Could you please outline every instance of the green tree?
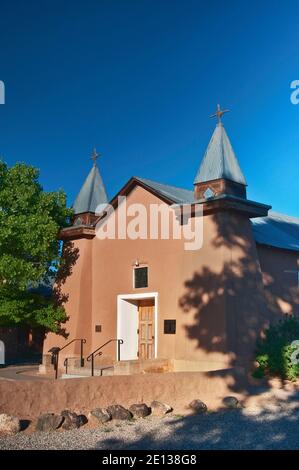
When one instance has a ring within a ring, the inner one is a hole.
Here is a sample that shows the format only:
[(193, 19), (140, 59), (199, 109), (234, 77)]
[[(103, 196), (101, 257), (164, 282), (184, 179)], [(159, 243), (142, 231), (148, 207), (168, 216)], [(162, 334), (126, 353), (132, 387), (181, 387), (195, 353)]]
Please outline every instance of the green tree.
[(298, 346), (293, 343), (295, 341), (299, 341), (299, 319), (292, 315), (287, 315), (277, 323), (270, 324), (264, 333), (264, 337), (258, 341), (256, 355), (256, 360), (258, 364), (258, 368), (253, 373), (254, 377), (261, 378), (267, 374), (280, 377), (283, 379), (296, 380), (299, 375), (299, 364), (294, 359), (294, 353), (297, 359)]
[(41, 326), (55, 332), (60, 332), (61, 323), (67, 320), (62, 300), (58, 295), (44, 295), (37, 289), (41, 283), (45, 286), (51, 286), (63, 260), (61, 256), (61, 243), (58, 239), (59, 230), (69, 224), (72, 211), (66, 207), (66, 197), (64, 191), (50, 192), (45, 192), (38, 181), (39, 171), (35, 168), (22, 163), (18, 163), (10, 168), (0, 159), (0, 326), (17, 325)]

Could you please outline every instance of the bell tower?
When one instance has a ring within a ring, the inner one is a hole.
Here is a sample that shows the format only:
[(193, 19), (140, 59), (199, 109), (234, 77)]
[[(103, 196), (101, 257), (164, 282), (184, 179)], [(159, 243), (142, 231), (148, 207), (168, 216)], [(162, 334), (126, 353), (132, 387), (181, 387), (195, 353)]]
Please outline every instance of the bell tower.
[(88, 226), (93, 224), (97, 220), (96, 210), (99, 205), (108, 203), (108, 199), (105, 187), (97, 164), (97, 160), (100, 156), (94, 148), (91, 158), (93, 161), (93, 166), (84, 183), (73, 204), (74, 215), (73, 226), (81, 226), (83, 225)]
[(222, 115), (230, 110), (222, 110), (218, 104), (216, 113), (211, 116), (217, 118), (217, 124), (210, 141), (194, 181), (194, 193), (196, 201), (208, 199), (224, 195), (230, 195), (240, 197), (246, 199), (246, 189), (247, 183), (222, 122)]

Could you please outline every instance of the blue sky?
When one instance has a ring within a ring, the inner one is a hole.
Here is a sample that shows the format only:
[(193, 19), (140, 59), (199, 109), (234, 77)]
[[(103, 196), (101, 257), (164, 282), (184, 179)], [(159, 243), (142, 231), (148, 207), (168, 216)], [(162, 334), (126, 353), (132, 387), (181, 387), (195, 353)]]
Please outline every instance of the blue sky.
[(191, 189), (196, 172), (215, 125), (209, 117), (219, 103), (232, 111), (224, 116), (225, 126), (248, 182), (248, 197), (271, 205), (277, 210), (299, 217), (299, 107), (290, 103), (290, 82), (299, 78), (299, 54), (298, 3), (293, 1), (183, 0), (35, 0), (28, 1), (0, 0), (0, 78), (6, 85), (6, 104), (0, 106), (0, 153), (10, 166), (20, 160), (40, 168), (42, 184), (46, 190), (65, 189), (71, 204), (93, 163), (88, 159), (94, 146), (103, 154), (99, 164), (109, 195), (113, 196), (130, 177), (135, 175)]

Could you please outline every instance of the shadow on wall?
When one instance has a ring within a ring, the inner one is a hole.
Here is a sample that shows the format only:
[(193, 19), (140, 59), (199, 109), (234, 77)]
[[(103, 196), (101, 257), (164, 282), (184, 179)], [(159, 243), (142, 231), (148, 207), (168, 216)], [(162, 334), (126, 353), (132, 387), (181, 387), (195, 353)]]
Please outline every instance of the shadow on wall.
[[(229, 367), (240, 366), (252, 369), (256, 342), (269, 322), (281, 318), (280, 299), (268, 288), (266, 296), (264, 288), (250, 221), (245, 216), (228, 213), (219, 213), (212, 216), (215, 235), (210, 242), (210, 249), (222, 259), (221, 269), (213, 269), (213, 265), (205, 265), (198, 271), (194, 273), (192, 278), (187, 280), (184, 285), (185, 291), (179, 300), (179, 305), (185, 315), (188, 315), (188, 320), (184, 327), (188, 338), (196, 342), (197, 348), (209, 353), (219, 353), (229, 358)], [(298, 302), (298, 292), (287, 288), (284, 292), (284, 301), (293, 304)], [(239, 386), (228, 371), (228, 382), (232, 391), (239, 391)]]
[[(79, 249), (75, 247), (74, 243), (71, 241), (64, 241), (63, 245), (62, 258), (61, 264), (56, 276), (55, 281), (53, 288), (53, 294), (55, 305), (59, 307), (64, 307), (68, 300), (69, 295), (64, 292), (63, 288), (68, 278), (72, 275), (74, 266), (79, 258)], [(62, 336), (67, 339), (69, 335), (65, 327), (60, 326), (60, 328), (57, 334)], [(67, 316), (66, 322), (69, 318)]]

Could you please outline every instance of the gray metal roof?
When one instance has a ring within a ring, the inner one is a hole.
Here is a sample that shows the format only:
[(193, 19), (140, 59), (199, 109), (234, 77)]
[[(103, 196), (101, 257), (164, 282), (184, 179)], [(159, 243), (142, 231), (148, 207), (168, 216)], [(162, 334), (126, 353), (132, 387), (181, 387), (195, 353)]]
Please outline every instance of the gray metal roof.
[(218, 123), (214, 131), (195, 179), (194, 183), (198, 183), (210, 181), (221, 178), (224, 178), (241, 184), (246, 185), (247, 183), (231, 144), (222, 123)]
[(91, 170), (84, 183), (73, 205), (73, 209), (76, 214), (87, 212), (95, 212), (98, 205), (107, 203), (108, 199), (104, 184), (98, 168), (95, 164)]
[(289, 216), (272, 211), (270, 211), (267, 217), (256, 218), (251, 220), (253, 227), (254, 235), (256, 242), (262, 244), (284, 249), (299, 251), (299, 218)]
[(161, 194), (161, 195), (166, 197), (170, 199), (175, 203), (183, 203), (194, 202), (194, 190), (188, 190), (168, 185), (167, 185), (143, 178), (136, 177), (134, 178), (138, 180), (144, 184), (150, 187)]
[[(289, 216), (272, 211), (270, 211), (268, 216), (251, 219), (255, 239), (257, 243), (268, 245), (278, 248), (296, 251), (299, 251), (299, 218)], [(188, 190), (166, 185), (142, 178), (135, 178), (150, 187), (162, 195), (170, 199), (175, 203), (181, 204), (194, 202), (194, 195), (193, 191)]]

